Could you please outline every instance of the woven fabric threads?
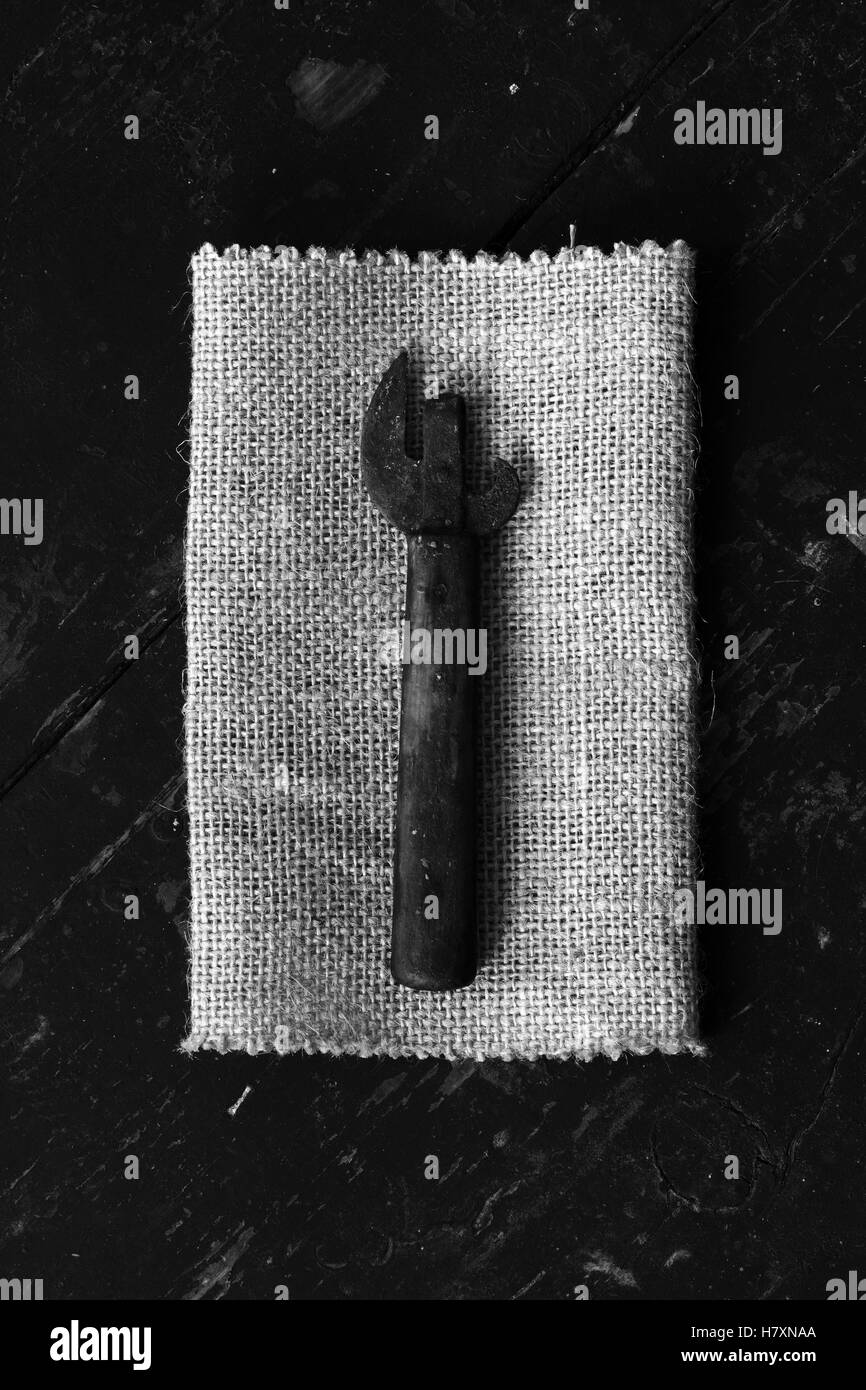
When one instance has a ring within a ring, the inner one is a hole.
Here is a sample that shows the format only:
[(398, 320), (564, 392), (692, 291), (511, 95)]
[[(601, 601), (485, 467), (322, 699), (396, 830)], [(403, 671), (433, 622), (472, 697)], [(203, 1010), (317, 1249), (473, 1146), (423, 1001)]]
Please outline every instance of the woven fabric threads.
[[(202, 248), (191, 262), (194, 310), (190, 493), (186, 559), (188, 662), (186, 722), (192, 906), (188, 1048), (462, 1058), (614, 1057), (625, 1051), (698, 1051), (693, 928), (675, 919), (673, 891), (694, 882), (694, 665), (691, 658), (690, 499), (695, 447), (691, 377), (693, 253), (679, 243), (515, 257), (420, 256)], [(410, 353), (416, 442), (422, 395), (454, 390), (467, 397), (469, 478), (481, 487), (496, 456), (517, 465), (524, 490), (518, 513), (482, 551), (482, 623), (488, 630), (488, 670), (480, 680), (479, 897), (481, 968), (473, 987), (451, 994), (417, 994), (392, 985), (388, 971), (392, 826), (396, 777), (405, 542), (374, 510), (361, 486), (359, 444), (363, 412), (384, 369), (402, 347)]]

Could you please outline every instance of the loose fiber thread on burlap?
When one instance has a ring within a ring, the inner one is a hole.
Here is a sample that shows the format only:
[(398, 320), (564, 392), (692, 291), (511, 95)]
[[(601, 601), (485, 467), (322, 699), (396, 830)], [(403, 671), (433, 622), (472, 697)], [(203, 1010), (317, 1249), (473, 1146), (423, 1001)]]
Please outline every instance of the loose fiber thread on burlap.
[[(188, 664), (186, 731), (192, 896), (189, 1048), (459, 1058), (589, 1058), (598, 1054), (698, 1051), (693, 928), (676, 919), (674, 890), (694, 882), (695, 667), (691, 657), (691, 487), (695, 453), (691, 358), (693, 253), (681, 242), (528, 257), (390, 254), (203, 247), (191, 262), (194, 310), (190, 494), (186, 557)], [(394, 986), (388, 971), (391, 863), (401, 672), (397, 643), (405, 578), (405, 541), (373, 508), (362, 485), (358, 452), (363, 413), (382, 372), (403, 347), (411, 361), (415, 438), (423, 395), (453, 390), (467, 397), (469, 478), (480, 488), (496, 455), (518, 467), (524, 490), (517, 515), (482, 551), (482, 623), (488, 631), (489, 668), (480, 682), (479, 893), (481, 968), (472, 987), (452, 994), (420, 994)]]

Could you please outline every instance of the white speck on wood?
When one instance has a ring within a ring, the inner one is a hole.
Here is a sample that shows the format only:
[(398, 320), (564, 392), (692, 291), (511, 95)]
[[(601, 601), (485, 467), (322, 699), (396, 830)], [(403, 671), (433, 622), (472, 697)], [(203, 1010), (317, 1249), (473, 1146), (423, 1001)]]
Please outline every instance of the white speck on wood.
[(240, 1097), (229, 1107), (227, 1113), (233, 1117), (251, 1090), (251, 1086), (246, 1086)]

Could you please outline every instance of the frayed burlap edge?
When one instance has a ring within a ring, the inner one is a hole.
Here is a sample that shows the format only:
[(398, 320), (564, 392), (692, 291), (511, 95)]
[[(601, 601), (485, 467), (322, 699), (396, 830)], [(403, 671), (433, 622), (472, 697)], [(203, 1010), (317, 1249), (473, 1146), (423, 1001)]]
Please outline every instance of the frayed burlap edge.
[(472, 1060), (532, 1062), (544, 1059), (568, 1061), (588, 1062), (600, 1057), (613, 1061), (625, 1056), (646, 1056), (656, 1052), (669, 1056), (680, 1055), (706, 1056), (707, 1047), (695, 1039), (646, 1038), (600, 1040), (596, 1046), (579, 1050), (525, 1050), (499, 1054), (494, 1058), (488, 1053), (438, 1049), (434, 1051), (405, 1047), (376, 1046), (370, 1043), (348, 1043), (318, 1039), (303, 1046), (279, 1046), (275, 1038), (269, 1034), (245, 1037), (222, 1035), (193, 1034), (183, 1041), (180, 1050), (187, 1053), (207, 1051), (224, 1055), (235, 1052), (244, 1052), (251, 1056), (269, 1054), (284, 1056), (296, 1054), (367, 1057), (387, 1057), (394, 1059), (446, 1060), (452, 1062)]

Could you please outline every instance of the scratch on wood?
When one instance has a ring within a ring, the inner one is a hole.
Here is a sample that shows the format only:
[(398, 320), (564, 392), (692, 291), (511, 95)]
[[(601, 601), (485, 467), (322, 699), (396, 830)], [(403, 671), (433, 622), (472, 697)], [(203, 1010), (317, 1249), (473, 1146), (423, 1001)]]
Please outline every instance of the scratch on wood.
[(386, 80), (388, 74), (381, 65), (359, 61), (348, 67), (332, 61), (309, 58), (304, 60), (288, 79), (288, 84), (295, 98), (297, 114), (320, 130), (329, 130), (356, 114), (372, 101)]
[(201, 1301), (216, 1285), (227, 1283), (234, 1267), (249, 1245), (256, 1232), (251, 1228), (242, 1230), (233, 1244), (207, 1267), (203, 1274), (196, 1290), (184, 1296), (184, 1301)]
[(84, 883), (95, 877), (150, 818), (155, 808), (161, 800), (176, 797), (184, 783), (186, 774), (182, 773), (173, 777), (162, 787), (157, 796), (139, 814), (121, 835), (102, 849), (81, 869), (75, 873), (66, 888), (37, 916), (32, 925), (9, 949), (0, 960), (0, 970), (33, 939), (45, 924), (61, 910), (71, 893)]
[(511, 1302), (520, 1298), (535, 1286), (546, 1274), (546, 1270), (542, 1269), (527, 1283), (520, 1288), (516, 1293), (511, 1296)]
[(632, 1272), (619, 1267), (606, 1255), (596, 1252), (584, 1266), (584, 1274), (589, 1275), (596, 1273), (601, 1273), (606, 1275), (621, 1286), (636, 1289), (640, 1286)]

